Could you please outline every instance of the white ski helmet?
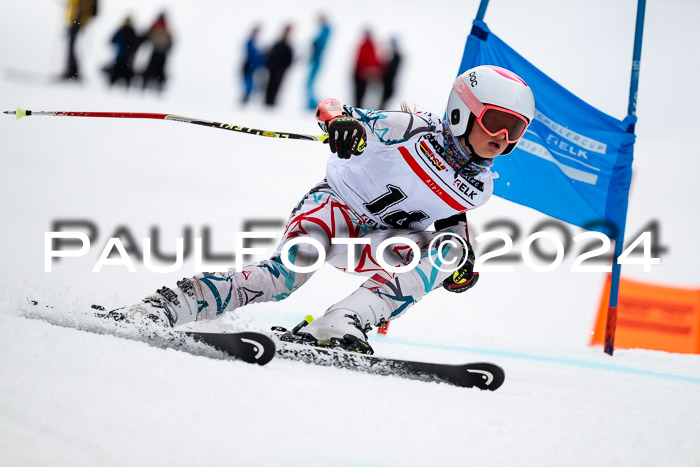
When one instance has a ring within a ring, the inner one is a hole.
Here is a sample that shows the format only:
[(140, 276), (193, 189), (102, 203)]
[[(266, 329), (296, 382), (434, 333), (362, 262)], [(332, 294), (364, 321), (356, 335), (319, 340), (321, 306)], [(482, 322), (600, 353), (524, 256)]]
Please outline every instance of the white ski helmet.
[[(482, 65), (470, 69), (458, 76), (450, 93), (446, 113), (449, 128), (456, 138), (465, 135), (472, 127), (476, 118), (472, 110), (483, 109), (484, 105), (489, 105), (515, 112), (527, 120), (525, 127), (520, 135), (516, 135), (517, 139), (524, 134), (525, 129), (534, 117), (535, 103), (532, 91), (520, 77), (511, 71), (499, 67), (488, 65)], [(517, 141), (508, 144), (503, 154), (509, 154), (516, 145)]]

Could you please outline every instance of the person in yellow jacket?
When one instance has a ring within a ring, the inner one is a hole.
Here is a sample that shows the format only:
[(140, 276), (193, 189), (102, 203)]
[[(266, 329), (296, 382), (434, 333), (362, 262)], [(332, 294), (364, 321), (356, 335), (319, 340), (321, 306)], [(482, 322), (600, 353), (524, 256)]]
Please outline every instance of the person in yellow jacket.
[(68, 80), (79, 79), (79, 68), (75, 50), (75, 45), (80, 32), (90, 21), (97, 13), (97, 0), (68, 0), (66, 6), (66, 22), (68, 34), (68, 53), (66, 66), (62, 78)]

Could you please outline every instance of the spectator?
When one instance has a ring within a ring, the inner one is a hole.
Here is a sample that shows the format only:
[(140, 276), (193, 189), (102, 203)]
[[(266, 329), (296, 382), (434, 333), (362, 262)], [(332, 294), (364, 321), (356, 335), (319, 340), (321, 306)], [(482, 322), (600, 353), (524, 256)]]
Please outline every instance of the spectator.
[(381, 78), (382, 74), (382, 65), (378, 57), (371, 31), (366, 28), (361, 42), (357, 50), (354, 74), (355, 97), (354, 106), (363, 107), (363, 102), (366, 91), (369, 84), (378, 82)]
[(318, 17), (320, 29), (312, 44), (312, 52), (310, 62), (310, 69), (306, 87), (307, 95), (307, 105), (310, 110), (315, 110), (318, 104), (318, 101), (315, 96), (314, 85), (321, 63), (322, 56), (327, 44), (327, 43), (331, 30), (326, 16), (322, 14)]
[(267, 67), (269, 71), (269, 75), (265, 99), (266, 106), (275, 106), (276, 99), (287, 69), (292, 64), (293, 52), (289, 42), (289, 38), (292, 29), (292, 25), (286, 25), (283, 30), (282, 36), (272, 47), (267, 57)]
[(124, 80), (127, 90), (134, 75), (133, 67), (133, 63), (136, 52), (140, 44), (140, 39), (137, 34), (132, 25), (132, 20), (130, 16), (127, 16), (122, 25), (115, 33), (110, 42), (116, 46), (116, 54), (113, 63), (104, 69), (109, 74), (110, 86), (115, 84), (117, 81)]
[(168, 54), (172, 46), (172, 37), (166, 19), (165, 13), (161, 13), (148, 31), (145, 36), (145, 41), (150, 42), (152, 46), (152, 52), (147, 66), (143, 74), (143, 81), (142, 85), (145, 90), (148, 87), (151, 81), (155, 81), (156, 89), (161, 92), (167, 79), (165, 68)]
[(242, 101), (244, 104), (248, 102), (253, 91), (257, 88), (256, 83), (255, 76), (259, 69), (265, 66), (265, 57), (261, 52), (256, 43), (257, 38), (260, 32), (260, 26), (256, 25), (252, 30), (249, 35), (246, 42), (246, 57), (242, 69), (243, 82), (244, 86), (244, 91)]
[(66, 8), (66, 18), (69, 38), (68, 45), (67, 61), (66, 66), (61, 78), (67, 80), (80, 79), (78, 61), (75, 50), (77, 39), (79, 34), (97, 13), (97, 0), (68, 0)]
[(402, 58), (398, 46), (398, 42), (396, 37), (392, 37), (390, 41), (390, 55), (385, 65), (382, 80), (383, 88), (380, 108), (386, 110), (388, 101), (394, 94), (396, 76)]

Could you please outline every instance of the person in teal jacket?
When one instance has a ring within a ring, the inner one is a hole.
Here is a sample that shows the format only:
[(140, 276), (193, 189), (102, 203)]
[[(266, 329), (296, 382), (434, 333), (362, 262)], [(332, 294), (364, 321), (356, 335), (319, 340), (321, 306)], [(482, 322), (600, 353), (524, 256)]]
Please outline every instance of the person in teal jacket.
[(331, 30), (329, 23), (325, 15), (321, 14), (319, 17), (319, 23), (320, 29), (312, 44), (312, 51), (310, 61), (310, 69), (306, 87), (307, 99), (307, 105), (310, 110), (315, 110), (319, 102), (315, 97), (314, 86), (321, 65), (323, 53), (327, 45)]

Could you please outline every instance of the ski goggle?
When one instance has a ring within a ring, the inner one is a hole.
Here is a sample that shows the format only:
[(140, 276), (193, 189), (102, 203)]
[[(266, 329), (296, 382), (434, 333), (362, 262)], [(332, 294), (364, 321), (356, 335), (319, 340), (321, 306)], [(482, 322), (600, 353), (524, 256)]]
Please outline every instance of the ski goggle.
[(496, 136), (505, 132), (506, 143), (511, 144), (516, 143), (523, 135), (529, 124), (529, 122), (525, 117), (514, 111), (489, 104), (482, 104), (469, 88), (469, 86), (461, 77), (454, 83), (454, 89), (464, 103), (476, 117), (476, 119), (481, 128), (490, 136)]

